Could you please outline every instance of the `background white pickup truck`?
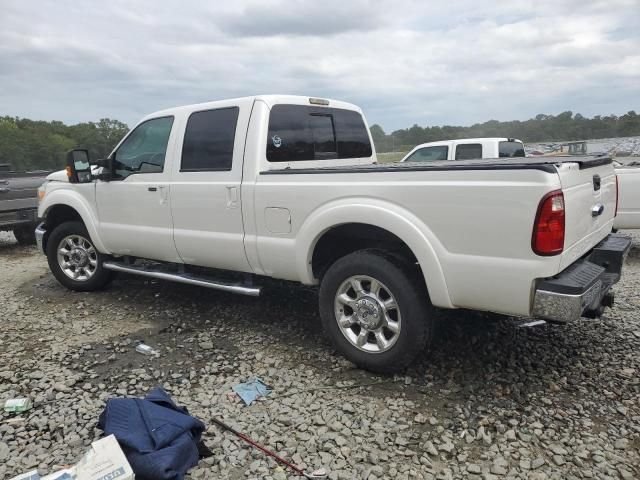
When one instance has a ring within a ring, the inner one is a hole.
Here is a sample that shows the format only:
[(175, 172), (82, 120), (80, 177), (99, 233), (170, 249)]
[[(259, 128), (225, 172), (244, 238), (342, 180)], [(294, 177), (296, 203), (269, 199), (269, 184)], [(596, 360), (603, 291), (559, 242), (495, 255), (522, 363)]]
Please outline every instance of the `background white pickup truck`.
[[(378, 164), (364, 117), (356, 106), (338, 101), (288, 96), (259, 96), (175, 108), (148, 115), (125, 137), (106, 160), (98, 162), (103, 172), (92, 176), (85, 150), (70, 151), (67, 172), (54, 173), (42, 188), (37, 237), (55, 277), (70, 289), (89, 290), (104, 287), (116, 270), (257, 296), (260, 275), (320, 286), (319, 301), (322, 324), (336, 348), (357, 364), (379, 372), (402, 369), (424, 348), (431, 336), (435, 307), (473, 309), (560, 321), (599, 315), (613, 300), (610, 288), (619, 278), (623, 258), (630, 246), (629, 238), (610, 234), (615, 213), (616, 183), (610, 159), (562, 158), (447, 161), (442, 162)], [(230, 280), (228, 272), (240, 273), (236, 281)]]
[(614, 228), (619, 229), (640, 229), (640, 162), (634, 158), (630, 158), (615, 162), (619, 187), (618, 212), (614, 222)]
[(401, 162), (419, 162), (445, 160), (458, 160), (488, 158), (500, 158), (525, 157), (525, 153), (524, 146), (521, 140), (510, 138), (498, 137), (488, 138), (469, 138), (453, 140), (446, 140), (421, 144), (413, 148), (406, 156), (402, 158)]

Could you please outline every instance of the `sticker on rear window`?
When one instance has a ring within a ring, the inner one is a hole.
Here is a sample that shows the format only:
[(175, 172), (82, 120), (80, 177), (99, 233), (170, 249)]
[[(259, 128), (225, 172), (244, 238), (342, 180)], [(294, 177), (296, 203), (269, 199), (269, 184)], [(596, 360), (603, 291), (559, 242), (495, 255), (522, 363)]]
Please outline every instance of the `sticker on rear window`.
[(280, 148), (282, 144), (282, 140), (278, 135), (274, 135), (272, 138), (273, 147)]

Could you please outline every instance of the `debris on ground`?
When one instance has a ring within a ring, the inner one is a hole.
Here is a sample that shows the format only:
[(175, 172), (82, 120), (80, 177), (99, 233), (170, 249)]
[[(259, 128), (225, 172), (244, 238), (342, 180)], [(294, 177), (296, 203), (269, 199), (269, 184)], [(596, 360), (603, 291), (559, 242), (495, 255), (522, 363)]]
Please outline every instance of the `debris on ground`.
[(10, 413), (21, 413), (26, 411), (30, 409), (32, 405), (29, 398), (12, 398), (14, 399), (9, 399), (5, 401), (4, 407), (4, 411)]
[(162, 388), (154, 388), (143, 399), (135, 398), (114, 398), (107, 400), (106, 406), (99, 418), (98, 425), (107, 435), (114, 435), (124, 450), (127, 458), (137, 477), (145, 479), (160, 480), (175, 480), (182, 479), (188, 470), (197, 464), (201, 456), (205, 456), (208, 450), (199, 445), (201, 436), (205, 429), (204, 423), (189, 414), (186, 408), (178, 406)]
[(237, 384), (232, 387), (232, 389), (242, 400), (247, 406), (251, 405), (255, 401), (260, 398), (268, 395), (271, 393), (271, 389), (258, 378), (254, 378), (246, 382)]
[(135, 345), (135, 350), (139, 353), (143, 354), (144, 355), (155, 356), (159, 356), (159, 352), (158, 352), (152, 347), (140, 341), (138, 341)]
[(298, 475), (310, 479), (323, 479), (327, 477), (327, 473), (325, 469), (321, 468), (309, 473), (300, 467), (295, 465), (281, 456), (262, 445), (261, 445), (246, 435), (232, 428), (217, 418), (213, 418), (212, 421), (224, 430), (233, 434), (255, 448), (269, 456), (282, 465), (286, 467)]
[(134, 473), (116, 439), (113, 434), (92, 443), (91, 447), (75, 466), (63, 469), (51, 474), (41, 477), (36, 469), (16, 477), (10, 480), (104, 480), (108, 479), (129, 480), (134, 480)]

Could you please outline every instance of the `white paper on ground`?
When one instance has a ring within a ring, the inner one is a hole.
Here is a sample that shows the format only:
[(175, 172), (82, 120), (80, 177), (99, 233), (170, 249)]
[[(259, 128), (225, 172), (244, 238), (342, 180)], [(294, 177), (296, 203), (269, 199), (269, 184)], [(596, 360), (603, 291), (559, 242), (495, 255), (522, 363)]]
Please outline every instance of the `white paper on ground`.
[(91, 448), (75, 466), (48, 475), (44, 477), (40, 477), (36, 470), (31, 471), (13, 478), (12, 480), (134, 480), (135, 476), (126, 458), (114, 436), (111, 435), (92, 443)]

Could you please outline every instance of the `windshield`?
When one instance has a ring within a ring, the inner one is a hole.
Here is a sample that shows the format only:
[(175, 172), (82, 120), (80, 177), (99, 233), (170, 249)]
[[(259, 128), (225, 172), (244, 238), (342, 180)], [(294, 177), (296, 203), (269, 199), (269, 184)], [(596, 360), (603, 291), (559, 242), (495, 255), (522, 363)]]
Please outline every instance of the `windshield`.
[(521, 157), (525, 157), (525, 151), (522, 142), (516, 141), (499, 141), (499, 158)]

